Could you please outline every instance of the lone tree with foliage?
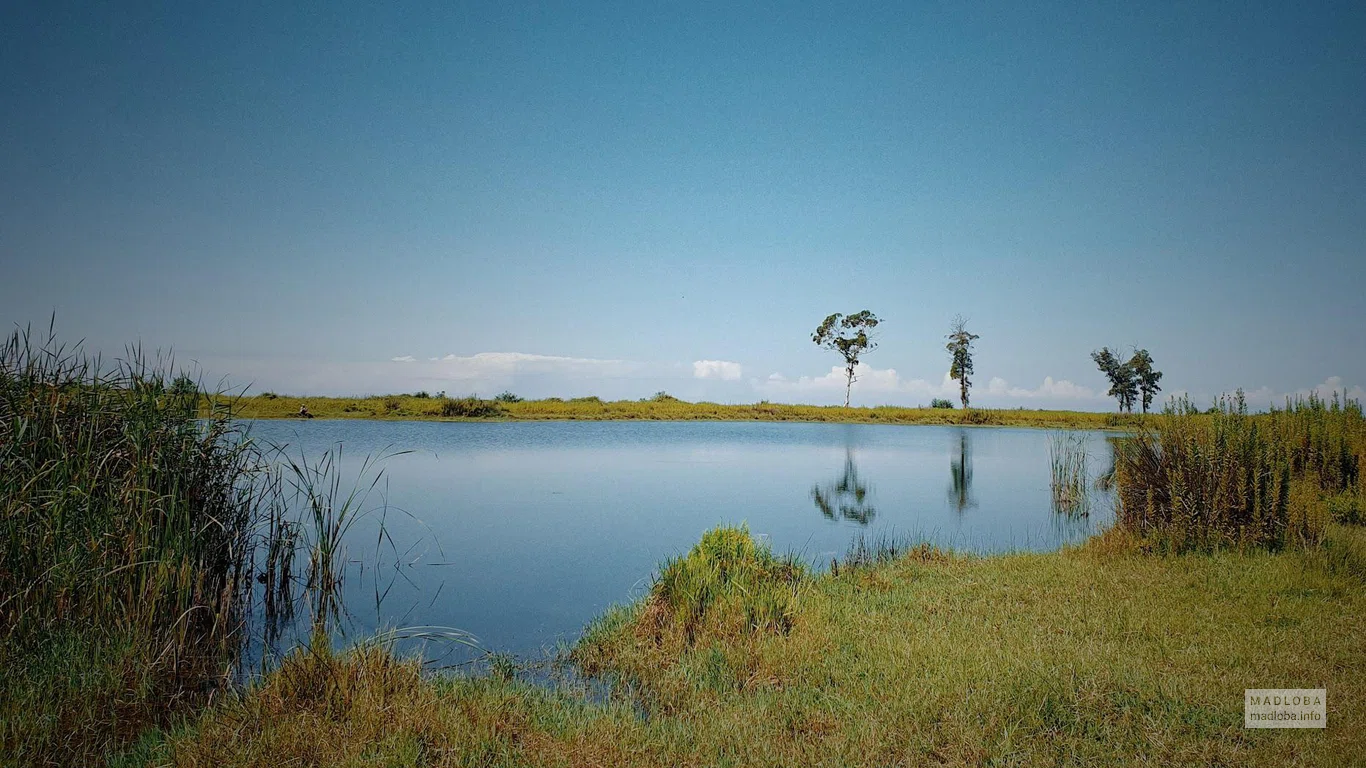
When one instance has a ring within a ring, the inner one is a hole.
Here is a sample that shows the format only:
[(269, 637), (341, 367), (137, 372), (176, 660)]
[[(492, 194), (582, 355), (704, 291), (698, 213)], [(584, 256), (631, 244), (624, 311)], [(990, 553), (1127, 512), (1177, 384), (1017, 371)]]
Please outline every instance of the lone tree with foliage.
[(1145, 349), (1137, 349), (1127, 365), (1132, 372), (1141, 397), (1142, 413), (1147, 414), (1155, 396), (1162, 389), (1158, 384), (1163, 374), (1153, 368), (1153, 360), (1149, 352)]
[(948, 341), (946, 348), (951, 357), (950, 378), (958, 380), (960, 385), (960, 398), (964, 409), (968, 408), (970, 396), (969, 391), (971, 387), (970, 377), (974, 372), (971, 345), (979, 336), (966, 331), (966, 319), (959, 314), (952, 321), (951, 333), (947, 335)]
[(849, 406), (852, 383), (856, 380), (855, 371), (861, 355), (876, 348), (876, 342), (870, 339), (867, 332), (878, 325), (879, 319), (868, 310), (864, 310), (855, 314), (845, 316), (838, 313), (828, 315), (812, 335), (813, 342), (822, 348), (837, 352), (844, 358), (846, 366), (846, 398), (845, 407)]
[(1121, 362), (1117, 356), (1106, 346), (1100, 350), (1093, 352), (1091, 357), (1110, 382), (1111, 387), (1107, 394), (1117, 398), (1120, 411), (1132, 411), (1132, 405), (1138, 394), (1138, 381), (1134, 371), (1128, 363)]

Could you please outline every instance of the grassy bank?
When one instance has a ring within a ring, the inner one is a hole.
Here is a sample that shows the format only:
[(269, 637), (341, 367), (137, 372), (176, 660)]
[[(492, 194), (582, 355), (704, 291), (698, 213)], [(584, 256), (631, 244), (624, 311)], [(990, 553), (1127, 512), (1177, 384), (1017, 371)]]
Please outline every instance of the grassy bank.
[[(692, 403), (668, 397), (637, 401), (603, 401), (596, 398), (560, 399), (508, 402), (467, 398), (416, 397), (410, 394), (357, 398), (296, 397), (267, 394), (254, 396), (219, 399), (220, 407), (229, 408), (243, 418), (295, 418), (303, 405), (317, 418), (341, 419), (346, 418), (412, 420), (504, 419), (509, 420), (688, 420), (980, 425), (1056, 428), (1128, 428), (1142, 423), (1141, 416), (1106, 413), (1036, 410), (952, 409), (931, 408), (814, 406), (766, 403), (731, 405), (701, 402)], [(209, 403), (202, 407), (208, 413)]]
[[(351, 655), (301, 654), (248, 695), (218, 706), (195, 724), (148, 744), (136, 762), (182, 766), (355, 765), (773, 765), (1344, 765), (1366, 753), (1366, 539), (1358, 527), (1334, 527), (1314, 550), (1152, 556), (1114, 535), (1065, 552), (980, 558), (945, 556), (923, 547), (895, 559), (802, 580), (784, 622), (755, 626), (735, 621), (722, 590), (705, 602), (717, 610), (700, 620), (661, 615), (660, 590), (642, 603), (613, 611), (592, 627), (574, 653), (587, 665), (631, 683), (639, 701), (603, 705), (494, 676), (425, 678), (417, 666), (376, 649)], [(1327, 687), (1329, 727), (1325, 730), (1243, 730), (1243, 689), (1251, 687)], [(741, 553), (754, 568), (744, 579), (762, 579), (765, 560)]]
[[(375, 647), (337, 657), (324, 648), (300, 653), (256, 688), (214, 708), (199, 720), (148, 745), (135, 759), (148, 764), (265, 766), (286, 762), (329, 765), (1131, 765), (1340, 765), (1366, 754), (1366, 532), (1360, 527), (1366, 431), (1359, 406), (1310, 401), (1257, 418), (1232, 404), (1200, 417), (1179, 406), (1123, 447), (1113, 474), (1121, 503), (1115, 528), (1080, 547), (1059, 552), (975, 558), (918, 546), (858, 545), (826, 574), (815, 574), (732, 527), (709, 531), (689, 554), (664, 564), (645, 599), (610, 611), (589, 627), (569, 657), (585, 673), (614, 682), (614, 698), (606, 704), (521, 683), (503, 664), (494, 675), (426, 678), (417, 666)], [(1243, 693), (1246, 688), (1327, 688), (1327, 730), (1244, 730)]]

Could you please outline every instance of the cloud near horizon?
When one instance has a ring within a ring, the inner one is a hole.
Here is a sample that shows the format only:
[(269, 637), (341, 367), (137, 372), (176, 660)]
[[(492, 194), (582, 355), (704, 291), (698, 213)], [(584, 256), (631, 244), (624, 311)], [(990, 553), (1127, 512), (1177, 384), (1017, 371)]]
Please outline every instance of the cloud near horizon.
[[(1311, 394), (1328, 401), (1336, 394), (1340, 398), (1345, 397), (1351, 400), (1366, 401), (1366, 389), (1359, 385), (1348, 386), (1340, 376), (1331, 376), (1322, 383), (1312, 387), (1298, 389), (1292, 392), (1278, 392), (1265, 386), (1252, 390), (1244, 390), (1244, 397), (1250, 408), (1261, 409), (1271, 405), (1282, 407), (1287, 399), (1308, 398)], [(1226, 396), (1233, 396), (1234, 392), (1225, 392)], [(1203, 405), (1202, 401), (1196, 400), (1197, 405)], [(1188, 394), (1183, 392), (1176, 395)]]
[[(946, 373), (940, 381), (934, 382), (919, 378), (905, 379), (894, 369), (879, 369), (860, 363), (855, 370), (854, 395), (908, 395), (927, 399), (940, 398), (957, 399), (960, 385)], [(1049, 375), (1035, 390), (1013, 386), (1003, 378), (993, 377), (984, 388), (976, 388), (974, 394), (1013, 399), (1080, 400), (1099, 399), (1099, 395), (1089, 388), (1077, 385), (1065, 379), (1056, 380)], [(774, 373), (764, 380), (752, 379), (751, 384), (757, 391), (773, 394), (812, 393), (843, 393), (846, 383), (846, 373), (842, 366), (832, 366), (830, 372), (822, 376), (790, 379), (779, 373)]]
[(742, 377), (742, 367), (739, 363), (719, 360), (698, 360), (693, 363), (693, 377), (699, 379), (717, 379), (729, 381), (737, 380)]
[(450, 354), (440, 357), (431, 357), (421, 363), (411, 354), (391, 358), (391, 362), (408, 364), (417, 363), (432, 375), (459, 380), (509, 377), (517, 375), (560, 374), (576, 378), (628, 376), (646, 370), (649, 365), (620, 360), (546, 355), (516, 352), (483, 352), (468, 356)]
[(1088, 387), (1077, 385), (1066, 379), (1056, 380), (1050, 376), (1046, 376), (1040, 386), (1034, 390), (1011, 386), (1004, 378), (994, 377), (989, 381), (986, 391), (990, 394), (1015, 398), (1036, 399), (1096, 399), (1102, 396)]

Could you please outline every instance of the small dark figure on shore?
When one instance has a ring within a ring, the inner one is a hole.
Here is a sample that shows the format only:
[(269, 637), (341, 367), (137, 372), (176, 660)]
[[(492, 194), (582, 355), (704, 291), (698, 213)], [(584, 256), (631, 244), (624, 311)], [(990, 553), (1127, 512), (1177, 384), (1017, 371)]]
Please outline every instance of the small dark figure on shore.
[(299, 412), (297, 417), (304, 418), (313, 418), (313, 414), (309, 412), (306, 406), (301, 404)]

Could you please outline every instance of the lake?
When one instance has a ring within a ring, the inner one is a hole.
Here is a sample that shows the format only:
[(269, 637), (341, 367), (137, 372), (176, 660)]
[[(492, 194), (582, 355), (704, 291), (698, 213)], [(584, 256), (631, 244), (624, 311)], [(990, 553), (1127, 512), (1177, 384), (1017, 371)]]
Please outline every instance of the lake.
[[(942, 547), (977, 553), (1052, 549), (1087, 538), (1113, 519), (1108, 499), (1098, 499), (1087, 518), (1060, 514), (1051, 509), (1049, 432), (1031, 429), (750, 422), (433, 422), (279, 420), (250, 423), (253, 438), (289, 446), (289, 455), (313, 460), (341, 445), (344, 488), (356, 480), (363, 458), (405, 452), (382, 461), (383, 476), (365, 505), (374, 511), (351, 531), (346, 542), (349, 564), (345, 590), (349, 636), (365, 636), (378, 627), (432, 625), (458, 628), (476, 634), (484, 648), (532, 660), (575, 638), (585, 625), (611, 605), (640, 598), (661, 561), (686, 552), (706, 529), (722, 523), (746, 524), (778, 552), (793, 552), (823, 568), (861, 534), (914, 536)], [(1104, 433), (1084, 433), (1093, 475), (1111, 462)]]

